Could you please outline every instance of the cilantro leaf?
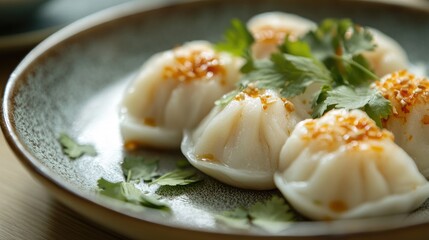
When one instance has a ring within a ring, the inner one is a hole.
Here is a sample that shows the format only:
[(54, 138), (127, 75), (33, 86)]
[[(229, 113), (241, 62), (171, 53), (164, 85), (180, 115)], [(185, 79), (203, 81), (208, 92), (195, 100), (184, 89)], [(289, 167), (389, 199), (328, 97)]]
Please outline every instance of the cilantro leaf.
[(215, 216), (216, 220), (229, 226), (236, 228), (242, 229), (246, 229), (253, 225), (257, 226), (263, 229), (268, 232), (272, 233), (276, 233), (284, 229), (290, 222), (295, 221), (297, 217), (295, 215), (282, 197), (274, 196), (270, 199), (262, 202), (258, 202), (246, 209), (242, 207), (237, 208), (231, 211), (227, 211)]
[(312, 112), (312, 117), (315, 118), (321, 117), (325, 112), (330, 110), (329, 107), (329, 106), (325, 101), (328, 96), (328, 91), (332, 89), (331, 86), (327, 85), (323, 85), (313, 101), (312, 106), (313, 111)]
[(142, 157), (132, 157), (129, 156), (125, 157), (123, 162), (121, 165), (122, 170), (127, 181), (134, 180), (136, 180), (151, 181), (154, 177), (158, 176), (157, 172), (156, 172), (158, 168), (158, 160), (146, 160)]
[(241, 56), (241, 57), (245, 56), (254, 41), (252, 34), (248, 30), (245, 24), (241, 20), (237, 19), (233, 19), (231, 22), (231, 26), (225, 31), (223, 42), (217, 43), (215, 47), (218, 51), (223, 51), (228, 52), (236, 56)]
[(334, 37), (336, 34), (336, 20), (332, 19), (326, 19), (320, 23), (317, 29), (310, 31), (305, 35), (301, 39), (302, 41), (307, 43), (310, 47), (313, 56), (320, 61), (324, 61), (331, 56), (336, 52)]
[(252, 220), (253, 224), (269, 232), (275, 233), (283, 230), (288, 223), (294, 220), (294, 215), (291, 211), (290, 207), (286, 203), (284, 199), (274, 195), (271, 199), (265, 202), (259, 202), (252, 206), (249, 210), (249, 214)]
[(325, 64), (326, 68), (332, 72), (335, 80), (336, 86), (343, 85), (361, 86), (379, 78), (372, 72), (367, 60), (363, 57), (362, 53), (366, 51), (370, 51), (374, 50), (376, 46), (369, 30), (358, 25), (347, 19), (326, 19), (319, 25), (317, 29), (306, 34), (301, 40), (308, 44), (314, 57)]
[(336, 108), (343, 108), (348, 110), (353, 109), (360, 109), (366, 112), (376, 123), (380, 127), (382, 127), (381, 120), (386, 117), (390, 115), (392, 111), (392, 107), (390, 101), (386, 100), (378, 91), (372, 89), (362, 88), (355, 89), (345, 86), (341, 86), (327, 92), (328, 95), (325, 102), (328, 106), (332, 106)]
[(373, 93), (372, 98), (369, 100), (367, 105), (365, 105), (364, 110), (368, 115), (371, 118), (376, 122), (377, 126), (382, 127), (382, 119), (387, 119), (392, 113), (392, 107), (391, 102), (383, 97), (381, 93), (377, 92), (378, 93)]
[(254, 64), (251, 52), (251, 47), (254, 42), (254, 39), (252, 35), (249, 31), (244, 23), (238, 19), (234, 19), (231, 21), (231, 25), (224, 34), (223, 41), (216, 44), (214, 48), (218, 51), (224, 51), (236, 56), (243, 57), (247, 62), (242, 66), (241, 71), (244, 73), (248, 73), (254, 70)]
[(373, 37), (369, 30), (358, 25), (354, 24), (350, 21), (345, 28), (341, 35), (343, 40), (344, 50), (345, 53), (351, 56), (361, 55), (360, 54), (366, 51), (372, 51), (376, 48)]
[(62, 147), (64, 153), (72, 159), (75, 159), (80, 157), (84, 155), (95, 156), (97, 155), (95, 148), (91, 145), (86, 145), (77, 143), (76, 141), (66, 134), (65, 133), (61, 133), (58, 140)]
[(163, 175), (156, 179), (151, 182), (150, 184), (157, 184), (162, 186), (169, 185), (167, 186), (187, 185), (193, 183), (198, 182), (202, 180), (202, 177), (200, 177), (195, 169), (177, 169)]
[(285, 37), (284, 43), (279, 46), (280, 53), (281, 52), (287, 54), (304, 57), (311, 58), (313, 57), (310, 47), (306, 42), (298, 40), (294, 41), (290, 41), (289, 37)]
[(256, 82), (259, 87), (268, 88), (280, 89), (283, 96), (288, 97), (296, 96), (303, 93), (308, 86), (315, 82), (319, 82), (329, 84), (332, 80), (330, 73), (322, 64), (315, 59), (287, 54), (277, 53), (272, 54), (270, 62), (263, 61), (259, 62), (256, 69), (249, 77), (250, 81)]
[(226, 211), (221, 214), (215, 215), (215, 219), (220, 222), (231, 227), (239, 229), (249, 229), (251, 225), (250, 224), (250, 220), (249, 218), (247, 209), (243, 208), (242, 206), (231, 211)]
[(103, 178), (100, 178), (97, 183), (101, 194), (105, 196), (125, 202), (150, 208), (164, 210), (169, 211), (170, 209), (168, 205), (157, 200), (156, 198), (145, 195), (131, 183), (125, 182), (119, 182), (113, 183)]

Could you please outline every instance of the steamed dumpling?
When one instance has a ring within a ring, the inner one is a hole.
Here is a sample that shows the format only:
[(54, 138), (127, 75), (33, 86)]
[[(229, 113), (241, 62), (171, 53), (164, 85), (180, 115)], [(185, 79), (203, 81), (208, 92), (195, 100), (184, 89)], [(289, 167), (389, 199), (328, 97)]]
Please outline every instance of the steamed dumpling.
[(260, 59), (269, 57), (273, 52), (277, 51), (277, 46), (283, 43), (284, 40), (287, 34), (291, 40), (297, 39), (301, 36), (305, 35), (308, 31), (316, 27), (316, 26), (312, 21), (296, 15), (279, 12), (267, 12), (255, 16), (248, 21), (247, 26), (252, 35), (254, 36), (255, 42), (252, 48), (252, 52), (255, 58)]
[(262, 190), (274, 188), (273, 175), (278, 165), (278, 158), (281, 147), (290, 134), (296, 124), (300, 119), (296, 114), (292, 103), (282, 97), (274, 90), (263, 90), (250, 86), (237, 94), (231, 102), (225, 106), (216, 106), (194, 132), (190, 132), (185, 135), (182, 145), (182, 151), (193, 166), (224, 183), (241, 188)]
[(425, 78), (419, 77), (405, 71), (399, 71), (386, 76), (374, 84), (375, 86), (383, 95), (387, 99), (392, 103), (393, 109), (393, 113), (384, 123), (385, 127), (393, 133), (395, 137), (395, 142), (400, 146), (413, 158), (422, 174), (429, 178), (429, 80)]
[(366, 52), (362, 54), (366, 57), (374, 71), (377, 76), (381, 77), (392, 72), (402, 70), (407, 68), (409, 64), (408, 58), (406, 53), (399, 44), (393, 39), (381, 32), (375, 29), (370, 28), (369, 31), (373, 34), (375, 44), (377, 45), (374, 51)]
[(233, 89), (240, 76), (239, 70), (243, 60), (226, 53), (219, 53), (215, 51), (210, 43), (205, 41), (193, 41), (171, 50), (154, 55), (143, 65), (138, 75), (126, 91), (124, 95), (121, 110), (121, 132), (126, 148), (132, 148), (136, 146), (146, 146), (162, 148), (179, 148), (182, 137), (182, 133), (184, 129), (195, 127), (214, 106), (214, 101)]
[(425, 178), (420, 174), (413, 160), (398, 146), (393, 141), (393, 135), (386, 130), (379, 129), (374, 122), (363, 112), (359, 110), (348, 111), (344, 110), (332, 110), (319, 119), (304, 120), (298, 124), (281, 150), (279, 162), (279, 170), (275, 175), (275, 184), (294, 208), (302, 214), (310, 218), (319, 220), (370, 217), (404, 213), (414, 210), (429, 197), (429, 185)]

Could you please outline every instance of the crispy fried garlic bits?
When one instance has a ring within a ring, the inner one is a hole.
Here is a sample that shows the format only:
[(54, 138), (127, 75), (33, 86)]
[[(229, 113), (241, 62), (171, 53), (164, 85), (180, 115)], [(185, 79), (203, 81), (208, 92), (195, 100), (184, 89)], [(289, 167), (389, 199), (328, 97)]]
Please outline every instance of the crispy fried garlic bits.
[(372, 87), (376, 87), (383, 95), (387, 99), (392, 103), (393, 109), (393, 114), (384, 122), (384, 126), (394, 134), (396, 143), (400, 146), (413, 158), (422, 174), (429, 178), (429, 80), (426, 78), (418, 77), (406, 71), (400, 71), (388, 75), (382, 78), (381, 81), (375, 83)]
[(369, 30), (373, 36), (375, 44), (377, 45), (374, 51), (367, 52), (363, 53), (364, 57), (368, 60), (370, 64), (377, 76), (381, 77), (392, 72), (401, 70), (406, 69), (409, 65), (408, 57), (406, 53), (400, 45), (395, 40), (381, 32), (375, 29), (371, 28)]
[(154, 55), (144, 64), (136, 78), (125, 92), (121, 109), (121, 131), (125, 144), (125, 149), (132, 149), (138, 146), (145, 146), (161, 148), (179, 148), (183, 130), (187, 128), (194, 128), (214, 106), (214, 101), (233, 89), (240, 76), (239, 70), (242, 64), (242, 60), (227, 53), (219, 53), (214, 51), (212, 45), (205, 41), (193, 41), (171, 50)]
[(225, 106), (217, 106), (211, 112), (193, 132), (186, 133), (182, 144), (182, 151), (192, 165), (210, 176), (230, 185), (242, 188), (259, 190), (274, 189), (273, 175), (278, 166), (278, 158), (281, 147), (295, 126), (300, 120), (295, 113), (293, 104), (279, 95), (276, 91), (259, 89), (250, 86), (236, 95), (234, 99)]
[(254, 36), (255, 42), (252, 48), (252, 52), (255, 58), (258, 59), (268, 58), (272, 53), (277, 51), (277, 46), (283, 43), (286, 36), (291, 40), (297, 39), (308, 32), (310, 30), (317, 27), (314, 22), (296, 15), (279, 12), (268, 12), (266, 13), (258, 14), (250, 19), (247, 24), (249, 30), (252, 34)]
[(298, 124), (282, 149), (279, 162), (279, 170), (275, 175), (275, 181), (276, 185), (291, 204), (301, 213), (309, 218), (319, 220), (353, 218), (361, 218), (396, 214), (409, 212), (421, 205), (429, 196), (429, 185), (425, 178), (420, 174), (413, 160), (398, 146), (393, 141), (393, 135), (386, 130), (379, 129), (374, 122), (363, 112), (359, 110), (348, 111), (344, 110), (332, 110), (319, 119), (304, 120)]

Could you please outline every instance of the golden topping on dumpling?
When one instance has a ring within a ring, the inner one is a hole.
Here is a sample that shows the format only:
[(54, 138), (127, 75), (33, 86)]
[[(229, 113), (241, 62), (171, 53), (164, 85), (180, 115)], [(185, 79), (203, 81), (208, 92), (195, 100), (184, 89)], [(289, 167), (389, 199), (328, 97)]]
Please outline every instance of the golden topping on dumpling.
[(382, 93), (384, 97), (391, 102), (393, 109), (393, 115), (383, 121), (383, 126), (395, 135), (395, 142), (407, 152), (413, 159), (424, 176), (429, 177), (429, 161), (428, 157), (429, 151), (427, 147), (429, 144), (429, 80), (424, 77), (419, 77), (406, 71), (399, 71), (385, 76), (379, 81), (375, 82), (372, 86)]
[(240, 78), (241, 74), (239, 70), (242, 65), (243, 60), (228, 53), (215, 51), (213, 45), (206, 41), (192, 41), (170, 50), (158, 53), (149, 58), (142, 67), (139, 72), (125, 92), (122, 101), (120, 114), (121, 120), (121, 131), (125, 149), (135, 149), (140, 147), (171, 148), (179, 148), (182, 137), (183, 130), (193, 128), (210, 112), (216, 100), (226, 93), (234, 89), (236, 83)]
[(247, 25), (255, 40), (255, 42), (252, 48), (252, 52), (255, 58), (259, 59), (269, 57), (271, 53), (277, 51), (277, 46), (284, 42), (286, 35), (292, 41), (303, 35), (308, 31), (316, 26), (312, 21), (296, 15), (279, 12), (267, 12), (254, 16), (249, 20)]
[(175, 51), (174, 62), (171, 64), (164, 67), (163, 74), (164, 79), (174, 79), (183, 82), (187, 82), (195, 80), (211, 79), (215, 75), (225, 75), (225, 70), (220, 61), (219, 57), (213, 49), (209, 49), (203, 50), (198, 49), (185, 54)]
[(417, 77), (413, 74), (404, 70), (402, 71), (395, 72), (384, 77), (381, 81), (377, 81), (375, 84), (376, 88), (382, 93), (385, 98), (391, 101), (395, 109), (394, 114), (409, 113), (411, 108), (417, 103), (429, 103), (429, 80), (421, 77)]
[[(277, 96), (273, 96), (273, 92), (271, 91), (266, 91), (265, 89), (261, 89), (257, 88), (254, 84), (249, 84), (246, 88), (236, 95), (234, 98), (235, 101), (243, 101), (247, 98), (259, 98), (259, 99), (262, 104), (263, 109), (265, 110), (272, 104), (278, 101), (279, 100)], [(289, 112), (293, 112), (295, 109), (294, 104), (287, 99), (285, 98), (280, 98), (280, 100), (284, 103), (285, 109)]]
[(366, 142), (369, 140), (393, 139), (393, 135), (388, 131), (378, 128), (373, 120), (364, 115), (352, 114), (345, 114), (341, 111), (335, 111), (329, 113), (322, 118), (324, 119), (318, 119), (306, 120), (303, 126), (305, 128), (305, 132), (302, 136), (302, 140), (314, 141), (312, 140), (325, 141), (327, 145), (331, 143), (332, 147), (339, 145), (345, 145), (352, 148), (359, 147), (361, 142)]
[(296, 37), (293, 31), (284, 27), (279, 27), (267, 25), (261, 27), (255, 31), (254, 36), (256, 42), (275, 44), (280, 45), (278, 44), (284, 43), (283, 42), (285, 38), (287, 34), (290, 39), (296, 39)]

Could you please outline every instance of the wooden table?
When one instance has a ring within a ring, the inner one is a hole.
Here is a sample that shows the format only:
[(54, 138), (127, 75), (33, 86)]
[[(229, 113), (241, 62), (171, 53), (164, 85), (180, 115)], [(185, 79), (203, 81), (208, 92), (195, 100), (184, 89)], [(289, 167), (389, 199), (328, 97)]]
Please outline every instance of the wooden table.
[[(15, 157), (6, 143), (2, 133), (0, 136), (0, 239), (60, 239), (64, 240), (71, 239), (104, 239), (104, 240), (124, 238), (102, 227), (98, 226), (69, 209), (53, 198), (49, 194), (42, 185), (35, 181), (23, 167)], [(6, 54), (0, 52), (0, 92), (3, 93), (4, 87), (11, 72), (27, 52), (27, 50)], [(406, 4), (416, 4), (423, 7), (429, 7), (429, 1), (423, 0), (408, 0)], [(403, 0), (391, 0), (394, 1), (405, 1)]]

